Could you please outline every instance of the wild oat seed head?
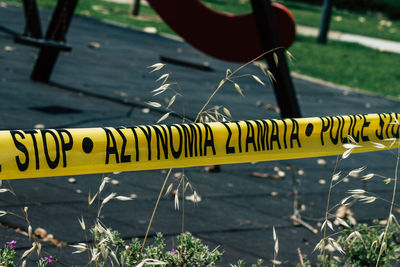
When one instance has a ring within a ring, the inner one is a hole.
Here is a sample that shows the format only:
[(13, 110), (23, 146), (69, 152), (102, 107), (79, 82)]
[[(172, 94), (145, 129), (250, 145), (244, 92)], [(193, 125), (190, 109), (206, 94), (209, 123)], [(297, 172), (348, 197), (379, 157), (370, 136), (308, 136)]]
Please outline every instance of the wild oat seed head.
[(116, 193), (112, 193), (110, 194), (102, 201), (102, 205), (104, 205), (114, 198), (116, 195)]
[(159, 103), (157, 102), (148, 101), (148, 102), (145, 103), (153, 107), (154, 107), (158, 108), (163, 106)]
[(159, 123), (164, 120), (167, 119), (171, 112), (169, 112), (165, 114), (155, 123)]
[(360, 176), (358, 175), (366, 169), (366, 167), (364, 166), (362, 167), (361, 167), (357, 169), (351, 170), (348, 174), (348, 176), (350, 176), (354, 178), (356, 178)]
[(264, 86), (265, 86), (264, 82), (260, 81), (262, 80), (260, 79), (255, 75), (252, 75), (253, 79), (254, 79), (259, 83)]
[(161, 69), (166, 65), (162, 63), (157, 63), (155, 64), (154, 64), (150, 66), (146, 67), (149, 68), (153, 68), (153, 70), (149, 72), (151, 73), (157, 71)]
[(353, 190), (348, 190), (348, 193), (351, 194), (361, 195), (365, 193), (366, 193), (366, 191), (362, 189), (351, 189)]
[(366, 181), (369, 180), (375, 176), (375, 174), (374, 173), (370, 173), (361, 177), (362, 179), (362, 180)]
[(166, 82), (170, 75), (171, 74), (167, 74), (167, 73), (162, 75), (155, 81), (158, 81), (163, 80), (163, 84)]
[(176, 95), (177, 97), (176, 93), (171, 99), (168, 104), (167, 107), (167, 109), (169, 109), (175, 101), (176, 99)]
[(335, 174), (332, 176), (332, 181), (337, 181), (340, 177), (341, 172), (339, 172)]

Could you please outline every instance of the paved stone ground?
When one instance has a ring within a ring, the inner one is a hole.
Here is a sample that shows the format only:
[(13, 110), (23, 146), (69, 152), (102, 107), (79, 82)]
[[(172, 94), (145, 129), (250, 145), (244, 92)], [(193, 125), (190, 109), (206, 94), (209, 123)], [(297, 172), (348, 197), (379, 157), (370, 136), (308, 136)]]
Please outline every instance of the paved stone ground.
[[(182, 42), (76, 16), (67, 37), (74, 51), (60, 56), (49, 84), (31, 82), (29, 78), (38, 49), (14, 44), (10, 36), (0, 31), (0, 129), (34, 128), (41, 124), (48, 128), (133, 125), (154, 123), (162, 116), (163, 111), (152, 109), (146, 113), (144, 102), (151, 100), (164, 101), (164, 96), (155, 99), (149, 92), (159, 85), (155, 81), (162, 72), (150, 74), (147, 66), (159, 62), (162, 56), (202, 65), (207, 62), (212, 71), (206, 71), (169, 63), (167, 68), (173, 80), (178, 82), (184, 93), (187, 118), (193, 118), (224, 75), (227, 68), (234, 69), (239, 65), (218, 61), (201, 54)], [(240, 258), (251, 264), (259, 258), (265, 258), (269, 266), (273, 255), (272, 225), (276, 228), (280, 246), (278, 259), (286, 266), (294, 266), (298, 260), (296, 249), (300, 247), (302, 252), (310, 254), (320, 237), (301, 226), (294, 226), (290, 218), (293, 213), (294, 188), (298, 190), (298, 205), (303, 205), (302, 218), (317, 229), (325, 210), (329, 178), (332, 174), (336, 157), (329, 157), (322, 159), (302, 159), (251, 164), (225, 165), (220, 173), (208, 173), (202, 168), (188, 168), (185, 172), (203, 200), (199, 203), (186, 202), (185, 229), (201, 239), (212, 248), (219, 246), (225, 253), (220, 265), (227, 266)], [(87, 206), (88, 193), (97, 191), (102, 176), (106, 175), (119, 182), (106, 187), (104, 195), (113, 192), (123, 195), (137, 194), (137, 199), (127, 202), (111, 201), (102, 211), (104, 224), (119, 231), (125, 240), (143, 236), (166, 171), (152, 171), (76, 176), (76, 183), (67, 182), (70, 177), (60, 177), (5, 181), (2, 186), (12, 186), (17, 196), (4, 193), (0, 195), (0, 209), (21, 214), (24, 206), (29, 207), (29, 216), (33, 229), (44, 228), (58, 240), (71, 244), (88, 241), (76, 218), (83, 216), (88, 226), (95, 220), (97, 208)], [(317, 116), (400, 111), (399, 101), (330, 86), (326, 86), (301, 79), (294, 79), (303, 116)], [(245, 91), (245, 97), (240, 97), (231, 85), (226, 85), (211, 103), (227, 106), (236, 120), (246, 119), (279, 118), (275, 110), (276, 102), (271, 88), (262, 86), (250, 78), (241, 78), (238, 82)], [(362, 166), (368, 166), (368, 171), (393, 177), (395, 158), (389, 151), (352, 156), (339, 164), (339, 169), (344, 173)], [(174, 236), (181, 231), (181, 211), (175, 211), (173, 199), (166, 197), (161, 202), (150, 233), (163, 232), (169, 247), (174, 246)], [(17, 250), (20, 256), (30, 246), (30, 241), (16, 229), (27, 230), (26, 221), (17, 217), (8, 215), (0, 218), (0, 244), (13, 239), (18, 241)], [(345, 196), (346, 190), (364, 186), (387, 199), (391, 197), (392, 186), (374, 179), (363, 185), (357, 178), (333, 188), (333, 204)], [(43, 255), (56, 255), (59, 266), (84, 266), (88, 261), (88, 255), (71, 254), (72, 248), (66, 246), (58, 247), (43, 241)], [(388, 207), (382, 200), (367, 206), (357, 204), (351, 207), (358, 221), (370, 222), (374, 218), (385, 218), (388, 214)], [(22, 32), (24, 22), (21, 7), (0, 7), (0, 24)], [(285, 178), (280, 180), (256, 178), (249, 175), (254, 172), (274, 174), (278, 168), (286, 173)], [(256, 66), (250, 66), (243, 72), (263, 76)], [(42, 12), (43, 25), (47, 24), (49, 12)], [(100, 43), (99, 49), (89, 48), (90, 41)], [(170, 117), (167, 122), (179, 122), (180, 118)], [(174, 105), (179, 109), (181, 102)]]

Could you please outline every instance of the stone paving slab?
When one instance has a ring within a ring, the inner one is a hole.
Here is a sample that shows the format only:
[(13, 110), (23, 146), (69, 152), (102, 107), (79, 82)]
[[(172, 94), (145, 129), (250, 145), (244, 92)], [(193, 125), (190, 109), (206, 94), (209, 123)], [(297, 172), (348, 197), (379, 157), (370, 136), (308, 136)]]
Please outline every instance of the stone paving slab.
[[(357, 43), (367, 47), (381, 51), (384, 51), (394, 53), (400, 53), (400, 44), (399, 42), (382, 39), (353, 34), (339, 32), (337, 31), (329, 31), (328, 36), (329, 39), (344, 42)], [(297, 24), (296, 29), (296, 33), (306, 36), (310, 36), (317, 37), (319, 34), (319, 30), (320, 29), (306, 26), (298, 25)]]
[[(14, 44), (11, 37), (0, 31), (0, 129), (17, 129), (38, 127), (92, 127), (149, 124), (155, 123), (166, 111), (147, 107), (145, 101), (158, 101), (163, 104), (172, 94), (152, 97), (150, 91), (161, 84), (155, 81), (162, 73), (171, 72), (171, 81), (178, 82), (184, 93), (187, 119), (193, 119), (228, 69), (235, 70), (239, 65), (216, 60), (202, 54), (183, 42), (77, 16), (73, 20), (67, 39), (74, 49), (71, 53), (61, 53), (49, 84), (33, 83), (29, 78), (38, 49)], [(203, 167), (187, 168), (185, 173), (202, 199), (199, 203), (185, 202), (185, 230), (192, 232), (212, 248), (220, 245), (225, 254), (220, 266), (227, 266), (241, 258), (252, 264), (262, 256), (269, 264), (273, 256), (272, 225), (276, 227), (280, 244), (279, 259), (287, 266), (294, 266), (298, 258), (296, 250), (299, 246), (304, 253), (310, 253), (319, 237), (303, 227), (294, 227), (289, 217), (293, 212), (294, 187), (298, 190), (299, 205), (304, 204), (306, 209), (301, 212), (302, 218), (317, 228), (324, 215), (329, 181), (335, 167), (336, 157), (288, 160), (271, 162), (224, 165), (219, 173), (205, 172)], [(127, 196), (133, 195), (136, 199), (126, 202), (111, 201), (103, 208), (101, 219), (108, 226), (120, 231), (123, 238), (143, 237), (155, 203), (167, 170), (133, 172), (74, 176), (75, 182), (67, 181), (72, 176), (9, 181), (17, 195), (17, 200), (8, 193), (0, 194), (0, 210), (19, 212), (27, 205), (33, 227), (42, 227), (59, 239), (70, 244), (87, 240), (76, 219), (84, 216), (87, 226), (96, 220), (97, 202), (89, 208), (87, 202), (88, 195), (97, 192), (102, 177), (109, 176), (114, 181), (105, 187), (102, 198), (113, 192)], [(303, 116), (317, 116), (400, 111), (400, 100), (385, 98), (298, 78), (293, 78)], [(268, 84), (264, 87), (248, 76), (237, 81), (246, 94), (242, 98), (234, 89), (232, 84), (226, 84), (211, 103), (226, 106), (231, 112), (235, 120), (279, 118), (272, 88), (257, 66), (251, 65), (242, 72), (257, 75)], [(367, 166), (365, 173), (373, 172), (392, 178), (396, 159), (390, 152), (353, 155), (341, 162), (337, 170), (345, 174), (356, 168)], [(174, 199), (163, 196), (150, 233), (164, 232), (169, 250), (174, 245), (173, 237), (181, 231), (181, 212), (174, 209)], [(347, 190), (364, 186), (387, 199), (391, 198), (391, 185), (385, 185), (380, 179), (373, 179), (364, 184), (358, 177), (334, 187), (331, 203), (336, 203), (344, 197)], [(72, 249), (67, 246), (60, 248), (44, 243), (46, 255), (57, 255), (64, 266), (84, 265), (88, 262), (87, 255), (71, 255)], [(358, 204), (351, 206), (358, 220), (367, 222), (375, 218), (384, 219), (388, 212), (387, 206), (380, 201), (370, 206)], [(24, 24), (21, 8), (10, 5), (6, 8), (0, 7), (0, 24), (21, 32)], [(206, 62), (212, 71), (205, 71), (169, 63), (164, 71), (149, 73), (148, 66), (161, 61), (162, 56), (202, 65)], [(13, 230), (0, 225), (0, 244), (12, 239), (19, 241), (18, 254), (30, 247), (30, 241)], [(1, 224), (23, 229), (28, 228), (24, 220), (7, 215), (0, 218)], [(284, 172), (284, 179), (268, 179), (251, 176), (254, 172), (264, 174), (277, 174), (279, 170)], [(47, 24), (50, 12), (42, 11), (43, 26)], [(170, 116), (166, 122), (171, 123), (181, 122), (181, 118)], [(99, 42), (99, 49), (89, 48), (89, 42)], [(14, 51), (6, 52), (4, 46), (14, 47)], [(180, 99), (173, 105), (180, 111)], [(170, 177), (169, 183), (177, 184), (176, 178)], [(74, 112), (65, 112), (67, 107)]]

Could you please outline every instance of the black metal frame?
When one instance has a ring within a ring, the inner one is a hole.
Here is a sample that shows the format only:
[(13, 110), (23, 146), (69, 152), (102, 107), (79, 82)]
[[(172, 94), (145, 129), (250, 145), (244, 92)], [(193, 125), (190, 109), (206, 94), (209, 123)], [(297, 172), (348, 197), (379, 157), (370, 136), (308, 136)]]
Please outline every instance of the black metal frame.
[[(268, 53), (266, 56), (268, 67), (274, 78), (272, 82), (275, 94), (281, 113), (281, 118), (297, 118), (301, 117), (301, 113), (296, 96), (295, 89), (290, 76), (289, 70), (283, 49), (278, 49), (273, 53)], [(251, 2), (261, 42), (263, 47), (266, 52), (283, 46), (280, 43), (279, 32), (278, 32), (270, 0), (251, 0)]]
[(0, 25), (0, 30), (13, 36), (16, 43), (27, 45), (40, 48), (40, 51), (33, 70), (31, 74), (31, 79), (35, 81), (44, 82), (49, 82), (50, 77), (57, 60), (60, 51), (70, 52), (72, 48), (66, 44), (66, 35), (72, 19), (78, 0), (58, 0), (56, 8), (53, 12), (51, 20), (44, 38), (42, 33), (39, 12), (37, 6), (36, 0), (23, 0), (23, 6), (25, 18), (25, 27), (23, 33), (20, 34), (6, 27)]
[(333, 0), (324, 0), (323, 3), (323, 11), (321, 19), (320, 28), (319, 34), (317, 39), (318, 43), (325, 44), (327, 43), (328, 32), (329, 30), (329, 26), (331, 18), (333, 2)]
[(60, 51), (66, 49), (65, 43), (66, 39), (65, 38), (75, 10), (78, 0), (58, 0), (57, 6), (54, 11), (49, 25), (46, 33), (45, 40), (54, 41), (59, 44), (55, 46), (49, 45), (45, 45), (41, 47), (38, 58), (36, 61), (34, 68), (31, 75), (31, 79), (35, 81), (48, 82), (53, 69), (57, 60)]
[(36, 0), (23, 0), (23, 5), (26, 22), (24, 31), (23, 36), (25, 36), (38, 39), (43, 37), (40, 20), (39, 12), (37, 6)]
[[(15, 36), (16, 42), (41, 48), (31, 75), (31, 80), (42, 82), (49, 82), (50, 77), (57, 60), (60, 51), (71, 51), (71, 48), (65, 44), (65, 38), (73, 16), (78, 0), (58, 0), (57, 4), (48, 27), (45, 38), (42, 38), (42, 34), (39, 13), (37, 7), (36, 0), (23, 0), (26, 23), (24, 34), (20, 35), (16, 35), (16, 33), (1, 26), (0, 29)], [(269, 69), (274, 77), (272, 83), (279, 107), (283, 118), (288, 118), (301, 117), (300, 109), (298, 104), (294, 86), (292, 82), (283, 49), (278, 49), (273, 53), (267, 53), (266, 58)], [(279, 36), (270, 0), (251, 0), (251, 2), (261, 42), (265, 51), (269, 51), (281, 47)]]

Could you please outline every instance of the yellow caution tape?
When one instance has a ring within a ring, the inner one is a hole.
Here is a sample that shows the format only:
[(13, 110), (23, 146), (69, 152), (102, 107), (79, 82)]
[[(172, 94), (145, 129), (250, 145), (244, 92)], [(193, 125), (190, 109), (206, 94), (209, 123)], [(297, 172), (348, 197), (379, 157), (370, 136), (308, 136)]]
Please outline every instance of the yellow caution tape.
[(348, 149), (355, 153), (394, 148), (393, 144), (398, 144), (400, 113), (390, 114), (379, 114), (289, 119), (257, 120), (226, 122), (120, 127), (69, 129), (44, 129), (0, 131), (0, 179), (25, 178), (125, 171), (188, 167), (208, 165), (314, 157), (342, 154)]

